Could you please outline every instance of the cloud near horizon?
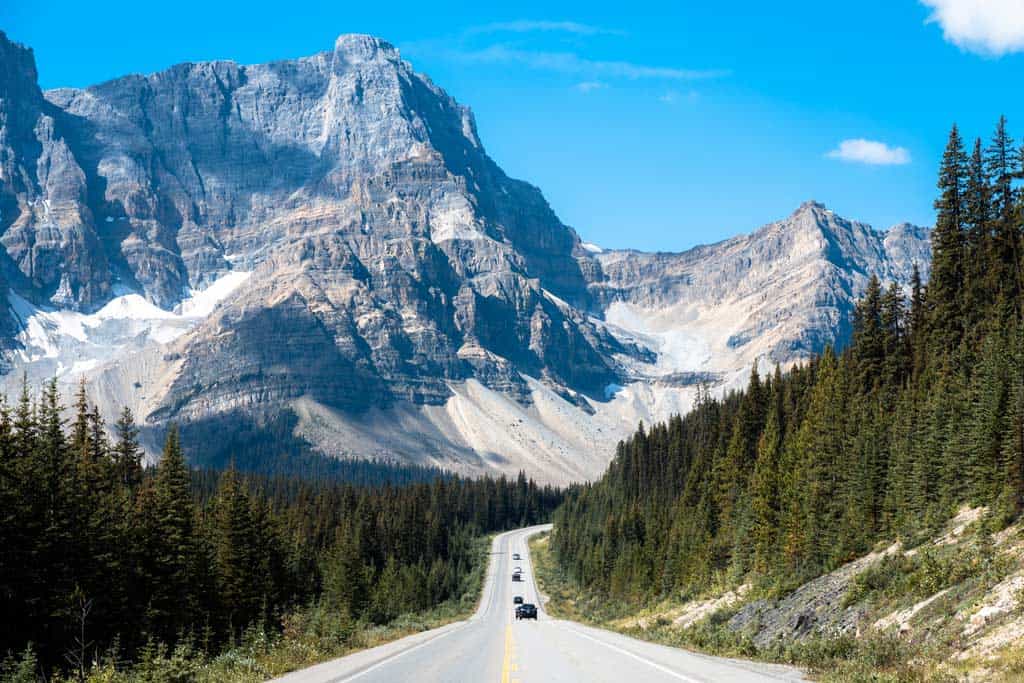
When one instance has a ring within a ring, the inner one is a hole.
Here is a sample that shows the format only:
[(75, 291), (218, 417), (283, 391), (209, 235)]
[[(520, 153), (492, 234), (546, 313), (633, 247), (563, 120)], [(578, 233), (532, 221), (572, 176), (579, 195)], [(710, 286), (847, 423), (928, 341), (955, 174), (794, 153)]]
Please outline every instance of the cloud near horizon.
[(825, 157), (851, 163), (858, 163), (872, 165), (904, 165), (910, 163), (911, 159), (909, 151), (903, 147), (891, 147), (882, 142), (859, 138), (842, 140), (837, 147), (827, 153)]
[(964, 50), (983, 55), (997, 57), (1008, 53), (1024, 51), (1024, 2), (1020, 0), (920, 0), (933, 11), (927, 21), (941, 25), (945, 39)]
[(571, 52), (555, 52), (524, 50), (499, 44), (476, 50), (457, 50), (448, 52), (449, 56), (464, 62), (518, 64), (532, 68), (588, 77), (593, 81), (601, 77), (617, 77), (632, 80), (655, 78), (671, 80), (697, 80), (718, 78), (729, 75), (730, 71), (718, 69), (685, 69), (670, 67), (652, 66), (626, 61), (592, 60)]

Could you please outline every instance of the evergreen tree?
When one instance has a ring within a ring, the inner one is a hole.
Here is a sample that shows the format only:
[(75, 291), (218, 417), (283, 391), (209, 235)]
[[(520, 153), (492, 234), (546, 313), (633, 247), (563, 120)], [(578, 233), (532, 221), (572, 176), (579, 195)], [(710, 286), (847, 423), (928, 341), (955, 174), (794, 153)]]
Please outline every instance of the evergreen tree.
[[(767, 575), (774, 565), (779, 519), (779, 501), (778, 482), (782, 443), (781, 403), (778, 399), (772, 401), (768, 414), (765, 429), (759, 440), (757, 458), (751, 479), (751, 507), (752, 513), (753, 569), (759, 573)], [(777, 396), (781, 387), (775, 386), (775, 392)]]
[(954, 125), (950, 133), (940, 168), (938, 187), (941, 194), (934, 204), (937, 212), (935, 227), (932, 234), (933, 256), (928, 294), (934, 343), (941, 349), (952, 349), (958, 344), (962, 334), (962, 314), (964, 275), (964, 236), (963, 231), (965, 214), (964, 191), (967, 172), (967, 162), (958, 128)]
[(994, 225), (992, 232), (992, 247), (990, 265), (993, 269), (989, 281), (990, 293), (1001, 292), (1013, 297), (1020, 293), (1018, 287), (1021, 279), (1020, 228), (1016, 215), (1012, 181), (1021, 161), (1012, 139), (1007, 132), (1005, 117), (1000, 117), (994, 135), (985, 153), (985, 169), (992, 185), (992, 201)]
[(142, 451), (138, 441), (138, 429), (135, 424), (134, 417), (129, 407), (124, 407), (115, 426), (117, 441), (113, 449), (112, 455), (119, 480), (132, 491), (139, 486), (142, 476)]
[(189, 591), (195, 559), (194, 519), (189, 472), (181, 449), (177, 425), (171, 425), (168, 431), (162, 456), (157, 468), (152, 493), (153, 514), (149, 521), (153, 526), (147, 530), (147, 549), (151, 559), (153, 573), (147, 590), (151, 596), (146, 615), (149, 634), (165, 642), (173, 642), (179, 633), (193, 625), (194, 604)]

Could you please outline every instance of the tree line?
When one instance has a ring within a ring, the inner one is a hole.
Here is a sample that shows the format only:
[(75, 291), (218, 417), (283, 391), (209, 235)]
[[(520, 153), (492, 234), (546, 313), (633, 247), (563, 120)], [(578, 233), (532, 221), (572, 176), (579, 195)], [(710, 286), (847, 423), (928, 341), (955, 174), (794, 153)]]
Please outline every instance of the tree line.
[[(422, 480), (423, 471), (396, 468), (397, 484), (356, 485), (325, 477), (316, 480), (224, 470), (192, 470), (186, 461), (177, 427), (170, 427), (158, 465), (145, 468), (135, 420), (126, 408), (114, 426), (112, 439), (97, 408), (88, 404), (84, 385), (79, 391), (71, 420), (65, 420), (55, 380), (34, 397), (27, 385), (13, 407), (0, 400), (0, 615), (0, 657), (31, 650), (42, 671), (83, 669), (100, 657), (129, 663), (156, 646), (171, 647), (185, 639), (210, 654), (231, 643), (250, 624), (273, 628), (286, 610), (313, 604), (345, 615), (352, 623), (378, 624), (461, 597), (474, 562), (474, 541), (484, 533), (545, 521), (560, 500), (561, 491), (539, 486), (525, 477), (469, 480), (449, 475)], [(388, 467), (379, 463), (369, 470), (352, 470), (379, 480)]]
[(717, 399), (702, 389), (691, 412), (650, 427), (643, 426), (618, 446), (614, 460), (601, 481), (573, 489), (556, 515), (552, 546), (560, 566), (583, 588), (628, 601), (697, 593), (715, 582), (753, 580), (782, 587), (795, 585), (868, 551), (880, 538), (914, 539), (935, 529), (961, 504), (987, 505), (1005, 523), (1021, 514), (1024, 498), (1024, 191), (1020, 187), (1024, 150), (1016, 148), (1001, 117), (990, 142), (975, 141), (968, 153), (955, 125), (950, 134), (939, 172), (931, 277), (926, 286), (916, 270), (908, 292), (872, 277), (853, 314), (851, 342), (840, 353), (830, 348), (813, 361), (763, 378), (754, 368), (747, 387)]

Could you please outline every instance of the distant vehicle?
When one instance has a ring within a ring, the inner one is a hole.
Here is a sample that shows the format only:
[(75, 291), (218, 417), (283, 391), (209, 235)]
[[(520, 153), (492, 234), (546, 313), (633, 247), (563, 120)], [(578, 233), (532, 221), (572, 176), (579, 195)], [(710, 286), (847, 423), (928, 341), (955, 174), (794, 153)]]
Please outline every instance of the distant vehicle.
[(524, 603), (524, 600), (522, 596), (514, 596), (513, 601), (514, 605), (520, 605)]
[(522, 568), (518, 566), (517, 566), (513, 568), (513, 572), (516, 573), (520, 573), (522, 572)]
[(512, 581), (514, 582), (518, 582), (522, 581), (521, 573), (519, 572), (514, 572), (512, 575)]
[(530, 603), (525, 603), (516, 607), (515, 615), (517, 620), (522, 619), (537, 619), (537, 610), (536, 606)]
[(520, 560), (521, 558), (521, 557), (519, 553), (515, 553), (512, 555), (512, 559), (515, 560)]

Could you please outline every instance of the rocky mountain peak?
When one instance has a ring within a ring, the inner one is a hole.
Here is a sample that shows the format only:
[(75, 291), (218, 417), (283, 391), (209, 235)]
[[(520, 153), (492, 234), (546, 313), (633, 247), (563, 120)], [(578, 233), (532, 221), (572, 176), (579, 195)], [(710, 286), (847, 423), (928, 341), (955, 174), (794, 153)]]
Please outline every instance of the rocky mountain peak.
[(815, 200), (807, 200), (801, 204), (790, 216), (779, 222), (788, 226), (821, 231), (825, 233), (842, 232), (848, 232), (852, 230), (863, 230), (872, 228), (864, 224), (856, 221), (851, 221), (837, 214), (823, 203)]
[(357, 64), (363, 62), (377, 60), (393, 62), (400, 62), (400, 53), (393, 45), (379, 38), (365, 34), (340, 34), (334, 44), (334, 53), (345, 57), (350, 64)]
[(696, 382), (731, 387), (757, 362), (793, 362), (843, 338), (852, 304), (872, 272), (899, 283), (926, 248), (927, 237), (906, 225), (887, 236), (835, 215), (819, 202), (804, 202), (793, 215), (746, 235), (674, 255), (594, 250), (558, 219), (537, 187), (508, 177), (484, 152), (470, 111), (405, 62), (393, 46), (369, 35), (342, 35), (332, 49), (299, 59), (251, 65), (222, 61), (178, 65), (148, 76), (127, 76), (84, 89), (68, 88), (39, 93), (31, 51), (0, 40), (0, 115), (0, 263), (16, 331), (0, 322), (0, 339), (18, 347), (2, 356), (28, 370), (33, 382), (56, 375), (71, 384), (86, 375), (110, 415), (126, 404), (156, 429), (169, 420), (198, 421), (295, 411), (301, 433), (331, 455), (401, 457), (472, 472), (527, 470), (550, 481), (586, 478), (603, 470), (609, 453), (593, 451), (609, 434), (690, 407)]
[(0, 29), (0, 94), (10, 94), (10, 88), (15, 84), (30, 85), (37, 88), (37, 74), (33, 50), (12, 40)]
[(812, 212), (816, 211), (821, 212), (828, 210), (825, 204), (813, 199), (809, 199), (802, 202), (794, 212), (794, 215), (804, 212)]

